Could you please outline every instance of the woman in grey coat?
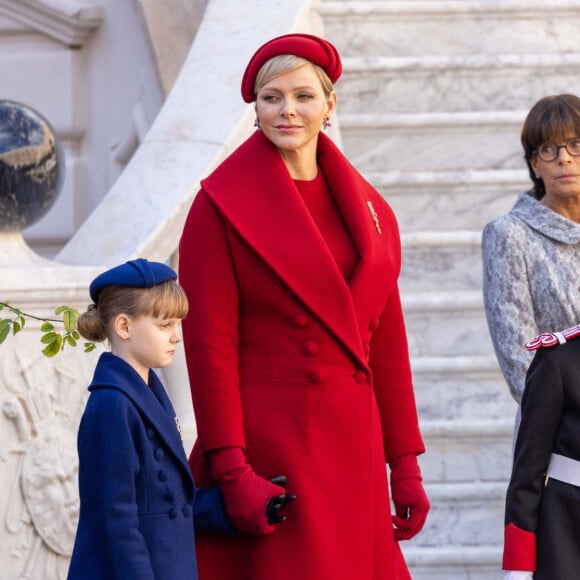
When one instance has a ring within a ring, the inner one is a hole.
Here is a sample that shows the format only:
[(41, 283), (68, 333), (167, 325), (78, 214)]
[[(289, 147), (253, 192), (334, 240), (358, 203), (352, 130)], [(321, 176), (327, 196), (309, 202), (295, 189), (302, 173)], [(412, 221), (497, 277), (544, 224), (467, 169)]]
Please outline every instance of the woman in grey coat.
[(564, 94), (542, 98), (532, 107), (523, 126), (521, 140), (533, 187), (530, 191), (519, 194), (515, 205), (509, 213), (488, 224), (484, 229), (482, 242), (484, 274), (483, 285), (486, 316), (492, 340), (501, 369), (514, 399), (520, 403), (524, 388), (526, 372), (533, 356), (525, 348), (526, 343), (539, 333), (556, 331), (577, 324), (580, 319), (580, 97)]

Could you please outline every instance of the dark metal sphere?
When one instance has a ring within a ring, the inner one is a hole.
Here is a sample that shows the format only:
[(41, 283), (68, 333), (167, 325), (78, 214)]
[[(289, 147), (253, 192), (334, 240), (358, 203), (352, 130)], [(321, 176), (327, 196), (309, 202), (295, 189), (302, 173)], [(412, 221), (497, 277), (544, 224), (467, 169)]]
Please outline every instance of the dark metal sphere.
[(7, 100), (0, 100), (0, 231), (18, 231), (34, 223), (46, 214), (56, 200), (61, 190), (64, 177), (64, 156), (51, 126), (38, 112), (23, 104)]

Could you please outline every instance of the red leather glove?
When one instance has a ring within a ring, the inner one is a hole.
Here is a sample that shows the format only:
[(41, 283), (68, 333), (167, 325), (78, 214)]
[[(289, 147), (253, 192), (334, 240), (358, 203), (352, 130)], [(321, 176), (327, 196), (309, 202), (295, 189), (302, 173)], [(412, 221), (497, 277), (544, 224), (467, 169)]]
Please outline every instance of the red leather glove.
[(396, 515), (391, 516), (394, 526), (394, 536), (396, 541), (411, 539), (423, 528), (430, 508), (430, 504), (423, 487), (421, 474), (416, 455), (410, 454), (395, 458), (389, 462), (391, 473), (390, 479), (392, 499), (395, 506)]
[(257, 475), (247, 463), (243, 450), (239, 447), (229, 447), (212, 451), (209, 457), (212, 478), (220, 487), (223, 497), (227, 513), (234, 527), (241, 531), (255, 535), (262, 535), (271, 534), (275, 529), (275, 525), (268, 523), (267, 507), (268, 501), (274, 497), (285, 495), (285, 489)]

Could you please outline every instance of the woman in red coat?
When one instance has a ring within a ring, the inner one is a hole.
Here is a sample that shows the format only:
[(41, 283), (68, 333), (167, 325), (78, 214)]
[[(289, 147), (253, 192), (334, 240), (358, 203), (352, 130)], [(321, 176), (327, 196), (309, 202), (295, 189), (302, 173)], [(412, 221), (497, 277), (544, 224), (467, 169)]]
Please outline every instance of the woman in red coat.
[[(255, 102), (257, 131), (203, 181), (189, 214), (180, 244), (180, 281), (190, 298), (190, 312), (182, 327), (199, 436), (189, 461), (197, 482), (221, 487), (229, 517), (242, 533), (230, 538), (199, 534), (197, 545), (200, 580), (384, 580), (410, 578), (397, 541), (410, 538), (422, 529), (429, 507), (416, 457), (424, 451), (414, 400), (406, 336), (397, 283), (401, 262), (400, 240), (396, 220), (389, 206), (321, 131), (335, 112), (336, 98), (332, 84), (341, 74), (340, 56), (329, 42), (311, 35), (289, 34), (269, 41), (255, 52), (243, 76), (242, 93), (245, 102)], [(270, 497), (280, 494), (284, 505), (285, 489), (269, 480), (280, 473), (288, 476), (287, 490), (298, 497), (279, 512), (287, 521), (274, 526), (263, 508)], [(393, 499), (397, 514), (391, 515), (389, 499)], [(385, 463), (391, 470), (390, 492)]]

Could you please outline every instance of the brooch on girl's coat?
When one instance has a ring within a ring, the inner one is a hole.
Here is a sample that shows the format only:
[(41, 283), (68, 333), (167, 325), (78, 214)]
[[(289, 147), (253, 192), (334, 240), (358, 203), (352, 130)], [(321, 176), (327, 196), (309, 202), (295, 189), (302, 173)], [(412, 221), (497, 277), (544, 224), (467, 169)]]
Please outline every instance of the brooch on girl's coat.
[(379, 222), (378, 216), (371, 201), (366, 201), (372, 219), (374, 223), (377, 230), (378, 234), (381, 234), (382, 232)]
[(175, 420), (176, 426), (181, 440), (183, 443), (182, 430), (181, 424), (177, 415), (175, 416)]
[(526, 345), (527, 350), (532, 351), (542, 348), (555, 346), (557, 344), (565, 344), (567, 341), (580, 335), (580, 325), (576, 325), (576, 326), (566, 329), (560, 332), (550, 333), (542, 333), (536, 337)]

